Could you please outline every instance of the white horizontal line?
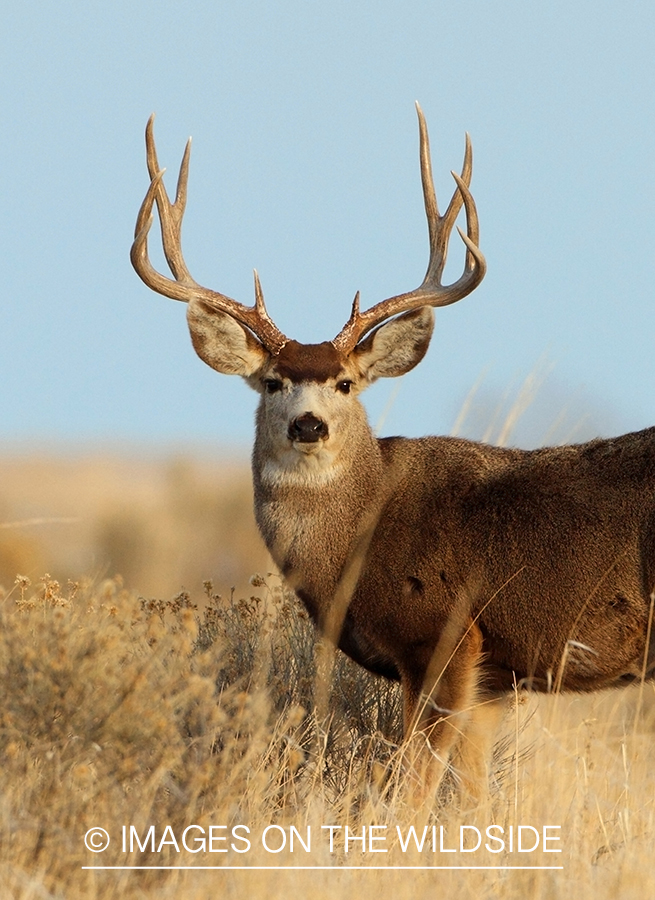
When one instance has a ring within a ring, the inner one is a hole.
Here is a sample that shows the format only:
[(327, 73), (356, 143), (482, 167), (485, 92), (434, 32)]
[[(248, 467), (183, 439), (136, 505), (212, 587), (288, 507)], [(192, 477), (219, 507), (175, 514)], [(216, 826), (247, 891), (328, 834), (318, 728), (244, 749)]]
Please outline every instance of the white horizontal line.
[(333, 871), (346, 870), (415, 870), (419, 871), (442, 870), (563, 870), (564, 866), (81, 866), (85, 870), (231, 870), (247, 871), (272, 870), (286, 871), (317, 870)]

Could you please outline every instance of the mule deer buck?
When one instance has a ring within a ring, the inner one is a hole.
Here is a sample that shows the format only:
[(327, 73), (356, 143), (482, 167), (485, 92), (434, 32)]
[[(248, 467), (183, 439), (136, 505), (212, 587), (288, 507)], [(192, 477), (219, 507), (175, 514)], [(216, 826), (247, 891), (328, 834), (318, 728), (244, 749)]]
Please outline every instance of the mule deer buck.
[[(247, 306), (194, 282), (182, 257), (181, 228), (186, 199), (190, 144), (183, 155), (175, 202), (168, 200), (156, 154), (152, 117), (146, 129), (147, 164), (151, 182), (138, 216), (130, 260), (144, 284), (167, 297), (188, 303), (188, 322), (196, 354), (217, 372), (240, 375), (260, 394), (252, 459), (256, 520), (274, 560), (317, 624), (345, 653), (368, 670), (402, 682), (406, 736), (418, 730), (446, 760), (474, 702), (503, 695), (517, 684), (541, 691), (588, 691), (651, 676), (655, 665), (651, 593), (655, 585), (655, 427), (609, 440), (529, 451), (501, 448), (453, 437), (375, 438), (357, 395), (376, 379), (401, 376), (419, 363), (427, 351), (433, 328), (433, 308), (455, 303), (473, 291), (486, 274), (475, 204), (470, 192), (472, 153), (468, 136), (462, 171), (445, 214), (439, 215), (434, 188), (426, 123), (419, 107), (420, 164), (431, 251), (427, 273), (419, 288), (387, 299), (362, 312), (356, 295), (348, 322), (332, 341), (304, 345), (282, 334), (267, 313), (256, 271), (254, 307)], [(451, 285), (441, 284), (450, 235), (462, 206), (467, 223), (463, 274)], [(157, 204), (164, 251), (173, 279), (158, 273), (148, 259), (147, 239)]]

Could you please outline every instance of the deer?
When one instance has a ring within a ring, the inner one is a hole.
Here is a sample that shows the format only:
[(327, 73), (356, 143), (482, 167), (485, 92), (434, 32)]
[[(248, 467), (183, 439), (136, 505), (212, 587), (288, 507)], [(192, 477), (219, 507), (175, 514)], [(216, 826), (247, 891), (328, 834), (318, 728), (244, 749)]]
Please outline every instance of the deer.
[[(457, 302), (473, 292), (485, 276), (486, 261), (479, 247), (479, 220), (471, 191), (472, 147), (467, 133), (462, 173), (452, 173), (456, 188), (443, 215), (437, 205), (426, 121), (418, 104), (420, 170), (430, 246), (427, 272), (418, 289), (387, 298), (362, 312), (357, 292), (346, 324), (333, 340), (308, 345), (286, 337), (268, 316), (259, 276), (254, 272), (255, 304), (250, 307), (195, 282), (182, 256), (181, 230), (187, 195), (190, 139), (183, 155), (174, 202), (169, 199), (158, 162), (151, 116), (146, 129), (146, 153), (150, 184), (137, 217), (130, 262), (143, 282), (158, 294), (186, 303), (191, 342), (200, 359), (219, 373), (241, 376), (259, 394), (252, 461), (255, 519), (272, 558), (321, 633), (366, 670), (401, 683), (405, 740), (419, 733), (434, 756), (446, 766), (476, 708), (522, 687), (540, 692), (591, 691), (652, 678), (655, 667), (655, 645), (651, 629), (655, 580), (655, 428), (585, 443), (528, 450), (494, 446), (456, 437), (375, 437), (358, 395), (377, 379), (400, 377), (421, 363), (433, 333), (434, 309)], [(451, 233), (463, 208), (467, 231), (457, 228), (465, 249), (463, 272), (453, 284), (441, 284)], [(159, 273), (149, 259), (147, 242), (157, 205), (163, 249), (172, 277)]]

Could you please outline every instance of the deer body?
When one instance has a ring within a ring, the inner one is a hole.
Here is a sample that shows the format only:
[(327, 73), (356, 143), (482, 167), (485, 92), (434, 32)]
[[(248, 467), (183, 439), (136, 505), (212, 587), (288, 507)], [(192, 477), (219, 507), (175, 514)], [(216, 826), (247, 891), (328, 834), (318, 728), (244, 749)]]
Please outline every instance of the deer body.
[[(501, 694), (519, 683), (540, 690), (590, 690), (652, 674), (655, 663), (651, 624), (655, 575), (655, 429), (580, 445), (528, 451), (499, 448), (456, 438), (375, 438), (357, 395), (377, 378), (401, 376), (420, 362), (429, 346), (434, 322), (432, 307), (447, 305), (470, 293), (484, 277), (486, 265), (480, 249), (477, 213), (469, 188), (472, 166), (470, 142), (456, 190), (444, 215), (438, 212), (432, 179), (427, 130), (419, 109), (421, 171), (430, 240), (430, 263), (421, 287), (360, 312), (357, 294), (349, 320), (333, 341), (308, 346), (286, 338), (269, 318), (255, 272), (255, 306), (248, 307), (194, 282), (181, 253), (181, 226), (186, 198), (189, 146), (183, 158), (175, 203), (171, 203), (162, 184), (150, 120), (145, 136), (151, 184), (138, 217), (131, 259), (140, 277), (157, 292), (188, 303), (188, 322), (195, 351), (212, 369), (240, 376), (260, 393), (252, 460), (256, 519), (270, 553), (322, 632), (366, 669), (402, 681), (406, 734), (419, 727), (445, 756), (477, 698)], [(450, 234), (462, 205), (467, 213), (466, 260), (463, 275), (451, 286), (441, 284)], [(155, 272), (148, 258), (147, 241), (155, 203), (158, 208), (165, 254), (174, 280)]]
[(366, 424), (349, 457), (340, 461), (339, 476), (329, 481), (300, 483), (297, 472), (287, 480), (262, 478), (269, 455), (265, 434), (258, 425), (253, 461), (256, 518), (268, 548), (319, 626), (325, 617), (371, 508), (378, 517), (366, 551), (366, 558), (343, 623), (339, 646), (360, 664), (387, 677), (411, 679), (420, 686), (443, 631), (465, 596), (468, 619), (481, 636), (480, 687), (489, 692), (510, 690), (515, 680), (542, 691), (560, 687), (587, 691), (640, 676), (643, 667), (651, 585), (641, 563), (649, 525), (642, 508), (655, 508), (655, 429), (576, 446), (528, 451), (498, 448), (456, 438), (375, 439)]

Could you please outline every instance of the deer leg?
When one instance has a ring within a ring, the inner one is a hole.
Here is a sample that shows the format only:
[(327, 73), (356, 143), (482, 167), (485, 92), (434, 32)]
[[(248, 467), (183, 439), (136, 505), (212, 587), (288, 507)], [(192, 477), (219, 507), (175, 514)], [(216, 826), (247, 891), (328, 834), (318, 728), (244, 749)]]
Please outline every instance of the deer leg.
[[(478, 698), (479, 666), (482, 656), (482, 634), (475, 623), (469, 622), (467, 629), (457, 642), (454, 649), (437, 646), (421, 678), (416, 671), (407, 673), (403, 679), (404, 699), (405, 740), (419, 749), (423, 744), (422, 758), (431, 760), (420, 765), (421, 775), (436, 787), (441, 780), (455, 747), (460, 746), (459, 760), (466, 771), (462, 780), (471, 794), (473, 786), (479, 782), (485, 769), (483, 749), (480, 734), (486, 730), (480, 714), (480, 725), (469, 738), (467, 731)], [(417, 756), (415, 751), (412, 756), (415, 765)]]
[(501, 721), (507, 708), (507, 698), (500, 696), (479, 699), (474, 708), (470, 711), (464, 732), (454, 751), (452, 765), (456, 772), (460, 786), (461, 803), (477, 806), (487, 795), (491, 772), (490, 767), (493, 756), (493, 750)]

